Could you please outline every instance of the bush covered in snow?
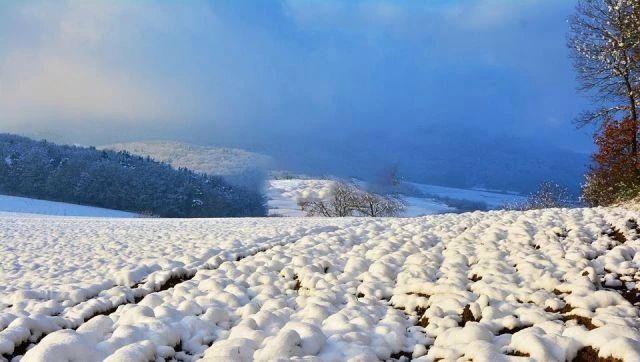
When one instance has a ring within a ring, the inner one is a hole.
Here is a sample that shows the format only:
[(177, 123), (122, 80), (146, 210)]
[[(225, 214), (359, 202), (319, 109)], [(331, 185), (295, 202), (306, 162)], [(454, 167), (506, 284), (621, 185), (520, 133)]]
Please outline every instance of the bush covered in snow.
[(551, 208), (556, 208), (567, 207), (571, 205), (568, 189), (554, 182), (546, 181), (541, 183), (536, 191), (530, 194), (524, 202), (507, 205), (506, 209), (517, 210), (529, 210)]
[(231, 186), (218, 177), (197, 174), (186, 169), (173, 169), (169, 165), (155, 161), (147, 157), (134, 156), (125, 151), (119, 152), (72, 146), (57, 145), (46, 141), (37, 141), (14, 135), (0, 134), (0, 192), (10, 194), (49, 200), (76, 203), (168, 217), (256, 216), (266, 215), (265, 198), (259, 193)]

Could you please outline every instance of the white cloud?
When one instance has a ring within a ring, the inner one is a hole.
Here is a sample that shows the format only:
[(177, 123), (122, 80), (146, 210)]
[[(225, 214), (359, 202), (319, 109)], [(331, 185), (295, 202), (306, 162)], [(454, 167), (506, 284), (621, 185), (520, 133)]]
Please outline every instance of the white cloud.
[[(67, 1), (63, 2), (27, 2), (4, 9), (13, 19), (12, 29), (4, 29), (8, 35), (5, 44), (0, 46), (0, 112), (3, 124), (12, 125), (58, 122), (63, 119), (66, 124), (78, 124), (92, 120), (108, 120), (112, 123), (126, 124), (132, 122), (160, 122), (183, 117), (194, 117), (198, 109), (188, 97), (188, 87), (172, 79), (171, 75), (145, 70), (145, 63), (152, 67), (154, 59), (143, 52), (136, 54), (137, 40), (144, 39), (145, 34), (166, 32), (172, 28), (171, 18), (176, 14), (170, 6), (145, 6), (141, 3), (125, 2)], [(207, 14), (199, 10), (186, 16), (193, 21)]]

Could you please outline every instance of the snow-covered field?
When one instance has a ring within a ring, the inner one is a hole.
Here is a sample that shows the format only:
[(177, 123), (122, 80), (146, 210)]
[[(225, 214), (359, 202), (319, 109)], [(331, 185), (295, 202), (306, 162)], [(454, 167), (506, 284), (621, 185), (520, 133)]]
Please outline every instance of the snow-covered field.
[[(305, 216), (298, 205), (298, 201), (308, 199), (323, 199), (329, 197), (333, 181), (322, 179), (291, 179), (289, 180), (269, 180), (267, 192), (269, 215), (276, 216)], [(455, 212), (456, 209), (448, 206), (443, 203), (430, 198), (408, 197), (403, 197), (407, 204), (407, 208), (402, 216), (411, 217), (443, 213), (448, 212)]]
[(137, 217), (138, 215), (134, 213), (88, 206), (57, 202), (20, 197), (0, 195), (0, 213), (5, 213), (9, 212), (44, 215), (67, 216), (109, 217), (115, 218), (126, 217)]
[(154, 219), (38, 218), (4, 214), (0, 220), (0, 354), (6, 359), (23, 356), (22, 361), (98, 360), (123, 361), (176, 360), (245, 360), (370, 361), (390, 359), (501, 361), (563, 361), (597, 354), (629, 361), (640, 361), (640, 324), (637, 289), (640, 278), (639, 212), (602, 208), (519, 212), (494, 211), (395, 219), (329, 218), (201, 219), (192, 220)]
[(526, 197), (513, 193), (503, 192), (491, 190), (477, 189), (464, 189), (449, 187), (415, 183), (409, 183), (425, 194), (436, 196), (442, 198), (448, 198), (458, 200), (462, 200), (485, 203), (489, 209), (497, 209), (509, 204), (519, 203), (525, 201)]

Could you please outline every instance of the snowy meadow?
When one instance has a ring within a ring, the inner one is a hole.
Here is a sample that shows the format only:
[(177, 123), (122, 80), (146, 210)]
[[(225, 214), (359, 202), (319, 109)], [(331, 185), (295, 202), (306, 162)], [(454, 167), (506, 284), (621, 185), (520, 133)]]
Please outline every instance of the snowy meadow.
[(69, 217), (25, 217), (19, 214), (0, 215), (0, 353), (5, 360), (40, 361), (260, 360), (359, 361), (390, 360), (556, 361), (587, 360), (598, 356), (627, 361), (640, 361), (640, 300), (638, 294), (640, 254), (639, 213), (619, 208), (552, 209), (523, 212), (493, 211), (394, 219), (344, 218), (179, 219), (125, 219)]

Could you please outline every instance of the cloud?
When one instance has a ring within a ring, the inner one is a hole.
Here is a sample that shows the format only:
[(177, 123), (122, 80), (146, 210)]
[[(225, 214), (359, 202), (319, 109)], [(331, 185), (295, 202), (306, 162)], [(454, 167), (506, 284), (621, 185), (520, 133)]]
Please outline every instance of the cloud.
[[(563, 16), (570, 4), (549, 0), (426, 0), (422, 1), (344, 0), (309, 1), (297, 0), (167, 2), (151, 0), (129, 1), (95, 1), (63, 0), (55, 2), (43, 1), (0, 2), (0, 112), (0, 131), (28, 132), (54, 129), (71, 135), (86, 143), (106, 143), (139, 138), (173, 138), (202, 143), (287, 143), (286, 137), (299, 137), (301, 130), (313, 134), (370, 129), (413, 129), (426, 123), (449, 127), (454, 123), (518, 132), (539, 132), (538, 126), (559, 128), (576, 109), (570, 66), (564, 53)], [(554, 124), (542, 121), (550, 116), (561, 121)], [(572, 130), (570, 124), (563, 129), (563, 137)]]
[[(185, 117), (195, 117), (197, 108), (187, 100), (188, 86), (158, 72), (150, 72), (148, 54), (135, 48), (146, 46), (135, 42), (159, 35), (172, 28), (173, 8), (164, 6), (145, 6), (141, 3), (125, 2), (62, 1), (54, 3), (44, 2), (26, 2), (3, 9), (13, 20), (4, 46), (0, 46), (0, 113), (7, 124), (63, 123), (73, 125), (93, 120), (107, 121), (116, 125), (126, 125), (134, 121), (138, 123), (162, 122)], [(202, 16), (195, 11), (181, 16), (189, 19), (182, 24), (188, 24)]]

